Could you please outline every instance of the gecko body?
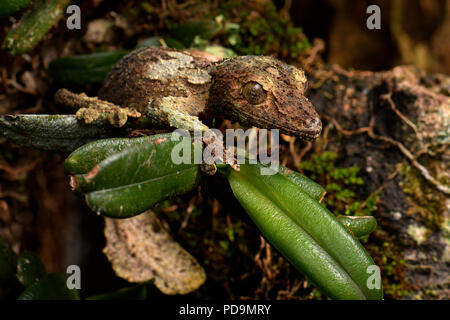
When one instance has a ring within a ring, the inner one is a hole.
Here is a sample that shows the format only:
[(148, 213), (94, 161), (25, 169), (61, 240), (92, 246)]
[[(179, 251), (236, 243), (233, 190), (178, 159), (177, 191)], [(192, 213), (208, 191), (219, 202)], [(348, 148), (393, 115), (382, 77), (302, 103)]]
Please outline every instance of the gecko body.
[[(243, 125), (269, 129), (278, 129), (283, 133), (307, 140), (314, 140), (319, 136), (322, 126), (319, 116), (305, 94), (307, 80), (303, 71), (271, 57), (263, 56), (246, 56), (224, 59), (212, 59), (196, 52), (182, 51), (166, 48), (155, 47), (136, 50), (126, 56), (115, 65), (107, 76), (99, 92), (99, 98), (118, 106), (133, 109), (150, 118), (154, 124), (163, 127), (183, 128), (189, 130), (199, 129), (206, 130), (205, 120), (217, 117), (236, 121)], [(81, 118), (86, 118), (86, 111), (85, 107), (76, 114)]]

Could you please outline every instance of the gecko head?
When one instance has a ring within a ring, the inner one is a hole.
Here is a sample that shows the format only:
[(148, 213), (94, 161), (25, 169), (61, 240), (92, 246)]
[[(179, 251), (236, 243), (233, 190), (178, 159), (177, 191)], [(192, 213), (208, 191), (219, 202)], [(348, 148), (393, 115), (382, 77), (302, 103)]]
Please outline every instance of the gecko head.
[(243, 56), (224, 60), (213, 67), (211, 71), (212, 81), (208, 103), (208, 108), (212, 108), (220, 115), (245, 125), (271, 129), (278, 129), (283, 133), (307, 140), (314, 140), (319, 136), (322, 126), (320, 119), (311, 102), (304, 96), (306, 88), (306, 78), (303, 71), (282, 62), (274, 58), (265, 56)]

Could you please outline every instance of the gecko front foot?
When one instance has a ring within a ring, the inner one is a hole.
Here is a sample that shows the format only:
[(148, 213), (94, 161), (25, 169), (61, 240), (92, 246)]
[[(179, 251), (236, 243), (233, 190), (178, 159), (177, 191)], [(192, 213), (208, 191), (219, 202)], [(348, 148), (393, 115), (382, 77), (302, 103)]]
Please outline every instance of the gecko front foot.
[(215, 164), (208, 164), (204, 162), (202, 162), (200, 166), (201, 172), (206, 175), (208, 176), (212, 176), (213, 175), (217, 172), (217, 168)]
[(91, 123), (96, 120), (102, 118), (107, 118), (111, 125), (117, 127), (121, 127), (126, 124), (128, 117), (137, 118), (141, 116), (141, 113), (133, 109), (123, 108), (107, 101), (102, 100), (96, 97), (88, 97), (85, 93), (76, 94), (66, 89), (59, 89), (55, 95), (55, 101), (56, 103), (78, 109), (75, 115), (77, 119), (86, 121), (84, 123)]
[(201, 140), (206, 147), (209, 148), (211, 158), (204, 160), (201, 165), (201, 170), (203, 174), (208, 175), (213, 175), (217, 172), (217, 168), (216, 163), (223, 163), (227, 164), (236, 171), (240, 171), (240, 167), (236, 160), (233, 149), (226, 149), (222, 141), (218, 138), (213, 131), (208, 129), (203, 134)]

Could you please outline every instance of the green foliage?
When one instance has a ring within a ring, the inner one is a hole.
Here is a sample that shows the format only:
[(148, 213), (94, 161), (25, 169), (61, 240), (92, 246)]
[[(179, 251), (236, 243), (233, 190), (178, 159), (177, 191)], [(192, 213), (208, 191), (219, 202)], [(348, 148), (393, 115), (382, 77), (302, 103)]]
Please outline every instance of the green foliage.
[(403, 253), (397, 252), (391, 241), (385, 241), (380, 249), (382, 252), (381, 262), (379, 264), (385, 277), (386, 281), (384, 282), (385, 294), (391, 298), (398, 299), (406, 296), (412, 292), (412, 289), (407, 280), (405, 276), (405, 270), (406, 268), (404, 259), (402, 259)]
[[(184, 46), (189, 47), (201, 47), (204, 43), (206, 41), (212, 38), (217, 31), (217, 26), (214, 21), (202, 20), (187, 22), (181, 24), (170, 26), (169, 29), (171, 36), (181, 42)], [(193, 45), (197, 41), (197, 46)]]
[[(222, 27), (224, 34), (223, 41), (239, 54), (246, 55), (266, 55), (276, 53), (284, 57), (294, 58), (310, 47), (310, 43), (303, 33), (301, 28), (293, 27), (289, 19), (279, 14), (272, 2), (268, 1), (257, 3), (261, 6), (260, 10), (239, 10), (239, 16), (235, 18), (234, 13), (241, 5), (239, 1), (232, 0), (225, 2), (220, 11), (222, 13), (216, 19)], [(239, 24), (228, 22), (237, 19), (241, 22)]]
[(30, 286), (37, 282), (47, 274), (45, 267), (37, 254), (29, 251), (26, 251), (19, 255), (17, 262), (17, 277), (20, 282), (26, 287)]
[(25, 8), (26, 7), (30, 4), (31, 0), (2, 0), (2, 4), (0, 7), (0, 17), (5, 17), (9, 15), (13, 14), (21, 9)]
[(140, 42), (136, 45), (135, 49), (139, 49), (145, 47), (160, 47), (164, 45), (165, 45), (170, 48), (178, 49), (180, 50), (185, 49), (185, 47), (182, 43), (175, 39), (171, 38), (163, 38), (158, 36), (154, 36), (145, 39)]
[[(400, 185), (408, 200), (409, 205), (408, 214), (421, 217), (426, 227), (432, 230), (440, 229), (446, 217), (442, 213), (446, 211), (448, 207), (448, 197), (443, 193), (439, 192), (435, 192), (435, 188), (425, 181), (425, 180), (418, 170), (412, 166), (405, 160), (400, 166), (400, 171), (404, 178)], [(429, 167), (433, 167), (436, 165), (430, 160), (427, 161), (431, 162), (426, 165)]]
[[(171, 37), (181, 42), (184, 46), (197, 48), (202, 50), (208, 47), (208, 43), (216, 40), (239, 55), (267, 55), (274, 54), (286, 58), (295, 58), (311, 46), (301, 28), (294, 27), (289, 19), (278, 13), (276, 8), (271, 1), (262, 1), (257, 3), (254, 10), (242, 10), (242, 4), (238, 1), (233, 0), (222, 3), (217, 11), (210, 12), (197, 20), (168, 26)], [(145, 5), (144, 12), (149, 11)]]
[(293, 171), (283, 166), (279, 166), (278, 173), (285, 176), (297, 185), (310, 196), (314, 199), (320, 202), (325, 193), (325, 189), (322, 186), (301, 174), (295, 171)]
[(336, 153), (327, 151), (321, 154), (314, 156), (311, 161), (305, 161), (300, 164), (299, 168), (306, 171), (309, 171), (311, 180), (318, 181), (319, 177), (323, 176), (327, 173), (331, 172), (334, 167), (334, 163), (337, 157)]
[(362, 216), (358, 217), (352, 216), (338, 216), (337, 218), (339, 222), (352, 232), (354, 236), (359, 237), (365, 236), (369, 234), (374, 231), (377, 225), (375, 218), (371, 216)]
[[(158, 135), (131, 139), (125, 138), (98, 140), (77, 149), (66, 159), (65, 164), (66, 171), (73, 173), (72, 184), (75, 190), (84, 194), (86, 202), (91, 209), (99, 214), (116, 218), (130, 217), (139, 214), (152, 207), (159, 201), (185, 193), (200, 184), (200, 167), (192, 162), (196, 148), (201, 151), (202, 146), (197, 142), (193, 144), (198, 147), (191, 148), (191, 139), (181, 137), (183, 142), (173, 139), (172, 133)], [(182, 163), (176, 164), (171, 159), (172, 152), (176, 147), (187, 147), (187, 154), (189, 164)]]
[(146, 300), (147, 296), (147, 289), (148, 285), (153, 283), (153, 279), (148, 282), (140, 284), (130, 287), (122, 288), (118, 290), (99, 295), (93, 296), (86, 299), (87, 300)]
[(318, 287), (332, 299), (382, 299), (382, 290), (369, 290), (366, 285), (367, 275), (366, 271), (368, 266), (375, 264), (362, 246), (333, 215), (316, 200), (300, 188), (287, 177), (281, 174), (261, 175), (261, 165), (242, 164), (238, 172), (226, 166), (218, 166), (219, 171), (227, 177), (234, 194), (242, 206), (270, 243), (276, 248), (300, 271), (304, 274)]
[(364, 184), (363, 180), (359, 175), (360, 168), (355, 166), (349, 167), (336, 167), (337, 155), (335, 152), (328, 151), (321, 154), (315, 155), (311, 160), (300, 163), (299, 168), (304, 171), (314, 180), (325, 186), (327, 193), (325, 200), (325, 204), (331, 208), (336, 215), (342, 214), (347, 215), (371, 215), (376, 208), (378, 194), (371, 195), (362, 202), (356, 198), (355, 188), (360, 185)]
[[(5, 299), (34, 300), (80, 300), (80, 292), (76, 289), (69, 289), (67, 286), (68, 274), (61, 272), (47, 274), (45, 267), (36, 252), (26, 251), (17, 256), (11, 249), (7, 242), (0, 238), (0, 300)], [(122, 288), (116, 291), (110, 292), (86, 298), (88, 300), (145, 300), (147, 297), (147, 288), (153, 283), (153, 279), (149, 281), (130, 287)]]
[(2, 48), (7, 50), (11, 55), (19, 55), (27, 52), (33, 49), (37, 44), (47, 33), (62, 16), (65, 8), (68, 4), (70, 0), (47, 0), (49, 1), (36, 2), (36, 5), (30, 9), (14, 27), (10, 29), (3, 42)]
[(64, 273), (52, 273), (47, 275), (27, 288), (18, 298), (20, 300), (80, 300), (79, 294), (77, 289), (68, 289), (67, 284), (67, 280), (68, 276)]
[(127, 54), (127, 51), (123, 50), (113, 51), (100, 52), (82, 55), (76, 55), (57, 58), (52, 61), (49, 66), (50, 73), (55, 81), (62, 86), (83, 85), (90, 83), (101, 83), (109, 72), (112, 66)]
[(25, 252), (17, 257), (7, 242), (0, 238), (0, 299), (13, 299), (17, 298), (23, 300), (34, 300), (79, 299), (77, 290), (69, 290), (66, 285), (67, 274), (62, 273), (55, 273), (46, 275), (45, 268), (38, 256), (34, 253), (30, 252)]
[(406, 296), (410, 293), (409, 290), (402, 288), (404, 287), (400, 284), (392, 283), (387, 286), (386, 291), (385, 290), (386, 295), (394, 296), (398, 299)]

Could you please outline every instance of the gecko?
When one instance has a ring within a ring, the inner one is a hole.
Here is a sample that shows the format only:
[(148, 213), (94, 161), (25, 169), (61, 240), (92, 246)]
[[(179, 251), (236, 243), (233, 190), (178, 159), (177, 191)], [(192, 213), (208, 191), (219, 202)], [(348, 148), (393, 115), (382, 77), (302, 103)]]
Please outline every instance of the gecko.
[(88, 123), (98, 118), (100, 114), (107, 114), (112, 125), (119, 127), (124, 125), (129, 117), (136, 118), (143, 116), (148, 117), (154, 127), (185, 129), (191, 131), (198, 129), (206, 131), (210, 128), (205, 124), (217, 117), (237, 122), (245, 126), (251, 126), (268, 129), (279, 129), (281, 133), (301, 138), (303, 140), (315, 140), (320, 134), (322, 126), (319, 116), (311, 103), (305, 96), (307, 81), (305, 74), (302, 70), (269, 56), (244, 56), (222, 59), (205, 55), (197, 51), (184, 51), (161, 47), (152, 47), (135, 50), (127, 55), (114, 65), (105, 79), (97, 97), (90, 98), (83, 94), (75, 94), (65, 89), (60, 89), (55, 96), (56, 102), (78, 108), (76, 117)]

